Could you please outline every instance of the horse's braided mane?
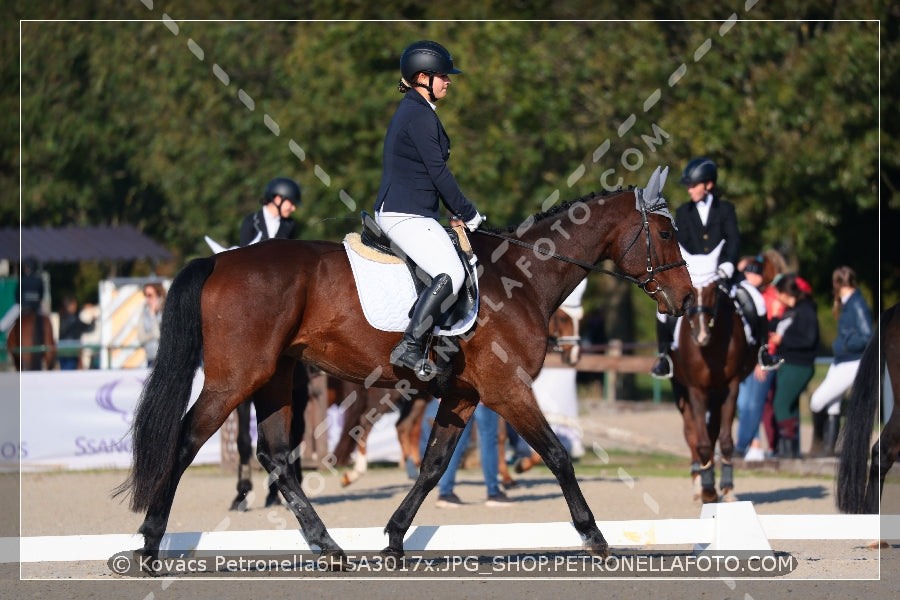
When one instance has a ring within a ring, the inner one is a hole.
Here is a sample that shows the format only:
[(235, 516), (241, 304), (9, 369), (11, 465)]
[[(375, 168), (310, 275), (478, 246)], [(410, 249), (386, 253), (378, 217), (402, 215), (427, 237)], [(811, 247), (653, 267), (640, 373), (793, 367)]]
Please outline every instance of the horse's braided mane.
[[(578, 203), (587, 201), (596, 197), (602, 197), (614, 195), (625, 191), (620, 187), (615, 190), (603, 190), (600, 192), (591, 192), (584, 196), (555, 205), (543, 212), (535, 214), (527, 219), (535, 223), (544, 219), (558, 215), (560, 213), (568, 211), (571, 206)], [(483, 228), (492, 233), (499, 234), (511, 234), (516, 232), (521, 225), (514, 225), (503, 228)], [(628, 186), (627, 191), (634, 189), (633, 186)]]

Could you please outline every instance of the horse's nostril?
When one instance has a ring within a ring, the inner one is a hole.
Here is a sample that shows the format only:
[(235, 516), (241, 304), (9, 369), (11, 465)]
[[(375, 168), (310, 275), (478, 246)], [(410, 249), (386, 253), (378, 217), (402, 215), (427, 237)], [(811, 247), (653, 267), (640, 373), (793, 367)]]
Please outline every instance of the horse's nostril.
[(683, 307), (685, 311), (689, 309), (694, 306), (696, 300), (695, 293), (691, 292), (686, 295), (683, 301)]

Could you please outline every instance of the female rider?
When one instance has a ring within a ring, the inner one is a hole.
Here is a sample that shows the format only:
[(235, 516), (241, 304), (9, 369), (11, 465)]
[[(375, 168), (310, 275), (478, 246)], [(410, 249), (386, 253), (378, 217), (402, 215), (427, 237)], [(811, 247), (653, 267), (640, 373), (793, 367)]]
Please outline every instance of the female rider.
[(406, 48), (400, 59), (401, 79), (398, 88), (404, 95), (390, 123), (384, 142), (382, 180), (375, 206), (376, 222), (394, 244), (433, 279), (415, 304), (410, 322), (400, 342), (391, 352), (390, 361), (392, 365), (413, 369), (421, 376), (425, 375), (425, 339), (442, 313), (449, 308), (464, 282), (464, 268), (446, 231), (438, 221), (441, 202), (473, 232), (485, 219), (459, 188), (447, 164), (450, 152), (450, 141), (435, 111), (437, 103), (446, 97), (451, 82), (450, 75), (460, 73), (454, 66), (450, 52), (434, 41), (419, 41)]

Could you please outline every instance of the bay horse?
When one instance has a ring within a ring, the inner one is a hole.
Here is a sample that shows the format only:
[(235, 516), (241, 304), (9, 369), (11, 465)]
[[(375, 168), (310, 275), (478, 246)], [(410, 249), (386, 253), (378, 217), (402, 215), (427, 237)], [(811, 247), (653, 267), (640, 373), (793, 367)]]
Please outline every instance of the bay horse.
[[(877, 513), (886, 475), (900, 454), (900, 411), (897, 404), (900, 395), (900, 307), (897, 303), (882, 314), (877, 335), (872, 337), (863, 354), (846, 406), (845, 425), (841, 434), (840, 456), (836, 489), (836, 505), (841, 512), (852, 514)], [(878, 439), (870, 449), (873, 423), (881, 396), (879, 391), (885, 369), (889, 375), (894, 401), (893, 409), (886, 421)], [(869, 454), (872, 461), (868, 465)]]
[(732, 428), (740, 382), (754, 370), (759, 342), (750, 345), (745, 334), (743, 323), (727, 288), (716, 279), (697, 288), (697, 303), (688, 309), (681, 321), (677, 348), (671, 353), (674, 370), (672, 385), (678, 408), (683, 418), (684, 435), (691, 452), (691, 470), (695, 500), (700, 499), (706, 504), (720, 500), (715, 485), (714, 451), (717, 440), (721, 451), (721, 480), (722, 500), (734, 501), (732, 459), (734, 447)]
[[(290, 461), (291, 381), (297, 360), (314, 365), (340, 379), (397, 390), (412, 397), (423, 385), (411, 370), (393, 367), (387, 359), (402, 333), (376, 330), (365, 320), (344, 246), (333, 241), (270, 240), (191, 261), (176, 277), (169, 291), (157, 360), (144, 386), (132, 426), (133, 464), (129, 477), (113, 494), (129, 493), (131, 510), (147, 512), (139, 531), (145, 539), (139, 554), (156, 559), (179, 481), (204, 442), (219, 429), (233, 409), (252, 394), (259, 422), (258, 460), (274, 476), (308, 543), (342, 565), (347, 556), (330, 535), (300, 485), (298, 470)], [(569, 456), (541, 413), (530, 387), (546, 357), (546, 334), (551, 315), (589, 270), (610, 273), (633, 282), (656, 302), (658, 311), (679, 316), (692, 305), (695, 296), (675, 237), (674, 224), (662, 195), (658, 168), (647, 187), (588, 195), (533, 216), (505, 233), (477, 230), (471, 237), (472, 249), (485, 262), (479, 280), (481, 302), (475, 330), (461, 337), (447, 376), (432, 381), (442, 399), (417, 480), (386, 525), (387, 543), (383, 556), (403, 556), (403, 539), (418, 509), (445, 470), (459, 438), (480, 400), (497, 412), (534, 448), (557, 478), (576, 527), (590, 553), (607, 557), (609, 548), (580, 489)], [(194, 372), (202, 363), (205, 373), (203, 389), (187, 412)], [(604, 259), (612, 259), (615, 271), (595, 265)]]
[[(57, 346), (53, 333), (52, 324), (47, 315), (31, 310), (25, 310), (17, 318), (7, 336), (7, 349), (12, 358), (16, 371), (29, 371), (52, 370), (56, 364)], [(21, 350), (24, 348), (35, 348), (35, 350)]]

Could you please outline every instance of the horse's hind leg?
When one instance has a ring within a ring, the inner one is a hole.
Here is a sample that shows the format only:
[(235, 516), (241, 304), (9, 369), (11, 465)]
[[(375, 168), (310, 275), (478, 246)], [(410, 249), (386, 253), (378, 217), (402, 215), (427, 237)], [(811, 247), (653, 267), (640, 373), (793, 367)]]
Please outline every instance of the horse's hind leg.
[(575, 529), (580, 533), (584, 540), (584, 546), (591, 554), (605, 558), (609, 555), (608, 545), (598, 527), (578, 484), (569, 454), (550, 427), (539, 407), (531, 389), (522, 383), (511, 390), (505, 383), (503, 390), (494, 390), (485, 403), (500, 414), (525, 440), (539, 455), (558, 481), (570, 511)]
[(478, 399), (469, 398), (463, 399), (446, 397), (441, 400), (439, 408), (433, 424), (417, 480), (386, 525), (385, 532), (388, 536), (389, 544), (381, 553), (386, 556), (403, 557), (403, 539), (411, 524), (416, 513), (426, 497), (436, 485), (448, 466), (463, 430), (473, 414)]
[(237, 433), (236, 442), (239, 458), (238, 470), (237, 493), (230, 507), (231, 511), (247, 511), (249, 501), (246, 496), (252, 490), (251, 467), (250, 462), (252, 447), (252, 442), (250, 432), (250, 402), (253, 400), (249, 399), (240, 404), (235, 411), (237, 418)]
[(160, 544), (166, 528), (178, 483), (202, 446), (222, 425), (229, 414), (228, 403), (212, 399), (215, 395), (205, 387), (195, 403), (182, 418), (179, 438), (177, 442), (175, 463), (165, 484), (150, 502), (143, 522), (138, 531), (144, 536), (144, 546), (140, 553), (151, 560), (157, 558)]
[(293, 370), (296, 360), (283, 357), (279, 359), (275, 375), (253, 396), (258, 418), (258, 431), (257, 458), (274, 480), (296, 518), (309, 545), (319, 547), (322, 553), (342, 562), (345, 554), (332, 538), (301, 487), (299, 468), (291, 458), (298, 455), (291, 446), (292, 403), (291, 394)]

